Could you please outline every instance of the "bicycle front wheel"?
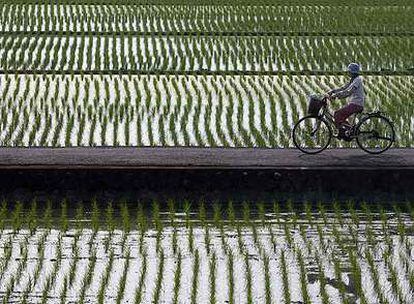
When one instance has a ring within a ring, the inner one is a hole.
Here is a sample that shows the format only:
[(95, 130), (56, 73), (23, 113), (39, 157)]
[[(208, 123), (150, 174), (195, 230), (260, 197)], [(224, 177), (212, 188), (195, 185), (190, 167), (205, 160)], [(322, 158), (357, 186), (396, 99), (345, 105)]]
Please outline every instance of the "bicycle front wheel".
[(294, 127), (292, 134), (293, 140), (294, 145), (300, 150), (305, 153), (310, 154), (314, 154), (319, 153), (326, 149), (329, 145), (331, 140), (332, 135), (332, 131), (330, 127), (326, 121), (318, 117), (312, 116), (306, 116), (299, 120)]
[(358, 124), (357, 129), (357, 143), (360, 148), (366, 152), (372, 154), (379, 154), (384, 152), (389, 149), (395, 140), (395, 132), (392, 124), (386, 117), (379, 115), (369, 116), (365, 118)]

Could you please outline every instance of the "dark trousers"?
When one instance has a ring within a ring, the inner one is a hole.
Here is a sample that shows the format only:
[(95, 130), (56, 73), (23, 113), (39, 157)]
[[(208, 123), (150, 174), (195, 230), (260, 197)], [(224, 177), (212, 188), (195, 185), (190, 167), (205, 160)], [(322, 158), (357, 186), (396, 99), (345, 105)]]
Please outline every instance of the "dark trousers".
[(334, 113), (335, 124), (338, 129), (342, 124), (347, 123), (347, 118), (353, 114), (362, 112), (363, 108), (362, 106), (353, 103), (349, 103), (349, 104), (338, 110)]

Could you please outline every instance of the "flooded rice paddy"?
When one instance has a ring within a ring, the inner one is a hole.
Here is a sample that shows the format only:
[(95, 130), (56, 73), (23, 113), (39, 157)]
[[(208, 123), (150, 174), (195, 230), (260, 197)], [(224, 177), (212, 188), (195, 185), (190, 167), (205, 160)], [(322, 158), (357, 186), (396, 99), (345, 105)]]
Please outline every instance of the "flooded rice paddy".
[(311, 203), (294, 204), (289, 202), (271, 204), (251, 203), (238, 204), (226, 203), (153, 202), (145, 204), (105, 203), (71, 204), (65, 201), (56, 205), (31, 202), (3, 202), (0, 208), (0, 298), (3, 303), (412, 303), (414, 286), (414, 203), (383, 204), (343, 202)]

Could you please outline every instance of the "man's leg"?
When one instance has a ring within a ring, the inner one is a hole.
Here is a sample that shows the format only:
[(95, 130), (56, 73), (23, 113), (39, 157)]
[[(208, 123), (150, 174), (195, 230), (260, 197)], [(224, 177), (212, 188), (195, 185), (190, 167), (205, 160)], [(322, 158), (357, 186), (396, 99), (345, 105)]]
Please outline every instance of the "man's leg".
[(342, 124), (348, 122), (346, 121), (348, 117), (355, 113), (361, 112), (362, 111), (362, 107), (358, 105), (350, 103), (351, 104), (349, 104), (338, 110), (334, 113), (335, 124), (338, 129)]
[(347, 123), (347, 118), (353, 114), (356, 113), (361, 112), (363, 108), (361, 106), (354, 104), (350, 103), (337, 111), (334, 114), (335, 124), (339, 131), (339, 137), (344, 137), (346, 129), (343, 126), (344, 123)]

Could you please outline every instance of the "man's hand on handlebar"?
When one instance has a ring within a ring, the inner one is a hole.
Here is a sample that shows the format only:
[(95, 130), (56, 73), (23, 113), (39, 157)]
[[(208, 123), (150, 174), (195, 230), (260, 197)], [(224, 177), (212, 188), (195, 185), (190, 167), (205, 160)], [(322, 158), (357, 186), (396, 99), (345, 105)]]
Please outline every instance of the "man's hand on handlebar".
[(335, 99), (336, 98), (334, 93), (330, 92), (326, 93), (324, 97), (326, 98), (324, 99), (331, 101)]

